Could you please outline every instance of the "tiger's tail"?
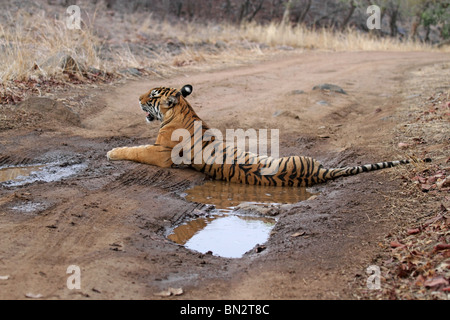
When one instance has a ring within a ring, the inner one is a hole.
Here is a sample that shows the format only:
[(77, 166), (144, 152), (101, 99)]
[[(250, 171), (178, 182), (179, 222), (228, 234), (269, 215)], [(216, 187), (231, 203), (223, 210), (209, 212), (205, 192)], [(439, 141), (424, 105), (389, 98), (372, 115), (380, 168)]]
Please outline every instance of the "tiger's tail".
[(324, 181), (331, 180), (341, 177), (356, 175), (363, 172), (368, 172), (388, 168), (394, 167), (400, 165), (412, 163), (423, 162), (429, 162), (433, 161), (429, 158), (427, 158), (419, 161), (415, 160), (400, 160), (396, 161), (382, 162), (374, 164), (370, 164), (359, 166), (338, 168), (328, 169), (323, 169), (322, 176)]

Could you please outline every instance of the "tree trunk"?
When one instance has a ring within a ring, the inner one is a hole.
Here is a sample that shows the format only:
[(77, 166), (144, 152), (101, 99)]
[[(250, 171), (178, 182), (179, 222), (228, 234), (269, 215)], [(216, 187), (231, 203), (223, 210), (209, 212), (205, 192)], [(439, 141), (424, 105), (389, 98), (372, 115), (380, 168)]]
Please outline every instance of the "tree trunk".
[(253, 12), (247, 19), (248, 22), (252, 21), (253, 19), (256, 15), (262, 8), (264, 1), (265, 0), (260, 0), (258, 4), (259, 5), (255, 7), (257, 8), (254, 8)]
[(304, 10), (299, 17), (297, 21), (297, 24), (303, 24), (305, 20), (306, 16), (309, 11), (311, 6), (312, 0), (307, 0), (306, 6)]
[(177, 10), (176, 14), (178, 18), (180, 18), (182, 10), (182, 5), (183, 5), (182, 1), (178, 1), (176, 4), (176, 12)]
[(426, 1), (416, 12), (411, 25), (410, 36), (411, 39), (415, 40), (417, 36), (418, 28), (421, 24), (422, 20), (422, 13), (427, 9), (430, 4), (430, 1)]
[(250, 1), (251, 0), (245, 0), (241, 5), (241, 6), (239, 14), (239, 19), (238, 17), (239, 23), (243, 23), (246, 16), (248, 12)]
[(288, 1), (285, 6), (285, 9), (283, 14), (282, 21), (281, 20), (282, 25), (289, 25), (290, 19), (290, 12), (292, 5), (293, 0), (288, 0)]
[(225, 6), (224, 7), (225, 15), (226, 19), (230, 19), (230, 17), (232, 9), (231, 1), (230, 0), (226, 0)]
[(397, 7), (393, 8), (390, 17), (390, 23), (391, 37), (395, 37), (397, 34), (397, 21), (399, 9), (398, 5)]
[(426, 28), (426, 32), (425, 39), (424, 41), (426, 42), (430, 42), (429, 36), (430, 34), (431, 28), (429, 24)]
[(420, 26), (421, 21), (420, 17), (416, 17), (418, 16), (414, 17), (411, 25), (410, 36), (410, 37), (412, 40), (416, 40), (418, 27)]
[(347, 16), (346, 17), (343, 22), (341, 26), (341, 31), (344, 31), (354, 12), (356, 8), (356, 4), (354, 0), (352, 0), (350, 3), (350, 9)]

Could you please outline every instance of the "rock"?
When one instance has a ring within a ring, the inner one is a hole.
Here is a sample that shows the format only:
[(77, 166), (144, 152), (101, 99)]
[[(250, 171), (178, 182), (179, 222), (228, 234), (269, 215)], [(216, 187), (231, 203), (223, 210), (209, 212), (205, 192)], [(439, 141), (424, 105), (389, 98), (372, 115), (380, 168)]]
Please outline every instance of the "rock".
[(347, 94), (342, 88), (336, 85), (330, 84), (324, 83), (326, 84), (320, 84), (313, 87), (313, 90), (321, 90), (330, 91), (343, 94)]
[(27, 293), (26, 292), (25, 297), (34, 299), (38, 299), (43, 297), (43, 295), (41, 294)]
[(280, 45), (276, 47), (277, 50), (290, 51), (295, 49), (291, 46), (284, 45)]
[(166, 297), (173, 296), (171, 295), (177, 296), (182, 295), (184, 292), (182, 288), (174, 288), (170, 287), (166, 290), (164, 290), (160, 292), (154, 293), (155, 296)]
[(93, 67), (89, 67), (87, 71), (89, 73), (93, 75), (100, 76), (105, 76), (106, 74), (105, 72), (99, 69)]
[(216, 40), (215, 46), (216, 48), (221, 49), (226, 49), (228, 47), (226, 43), (224, 41), (218, 40), (217, 42)]
[(257, 204), (249, 202), (244, 202), (235, 207), (235, 210), (241, 213), (248, 214), (258, 215), (263, 216), (273, 216), (278, 215), (280, 211), (279, 206), (274, 205), (270, 204)]
[(296, 119), (300, 119), (301, 118), (297, 115), (289, 111), (283, 110), (276, 110), (273, 114), (272, 116), (275, 117), (281, 116), (288, 117)]
[(136, 68), (126, 68), (128, 69), (124, 69), (117, 71), (122, 74), (126, 74), (139, 77), (140, 76), (143, 74)]
[(85, 73), (86, 69), (85, 67), (71, 56), (69, 55), (64, 55), (60, 61), (59, 66), (60, 67), (66, 72), (77, 73), (77, 72), (81, 73)]
[(273, 113), (273, 117), (277, 117), (285, 113), (287, 111), (281, 110), (277, 110)]

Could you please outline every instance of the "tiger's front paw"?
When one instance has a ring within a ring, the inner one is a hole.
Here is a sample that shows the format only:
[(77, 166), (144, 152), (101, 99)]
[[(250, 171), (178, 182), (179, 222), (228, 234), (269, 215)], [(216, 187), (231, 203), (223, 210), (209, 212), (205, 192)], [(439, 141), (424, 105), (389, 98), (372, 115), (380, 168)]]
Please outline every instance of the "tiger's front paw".
[(118, 155), (118, 149), (121, 149), (119, 148), (115, 148), (113, 149), (108, 152), (107, 153), (107, 158), (109, 161), (120, 160), (120, 157)]

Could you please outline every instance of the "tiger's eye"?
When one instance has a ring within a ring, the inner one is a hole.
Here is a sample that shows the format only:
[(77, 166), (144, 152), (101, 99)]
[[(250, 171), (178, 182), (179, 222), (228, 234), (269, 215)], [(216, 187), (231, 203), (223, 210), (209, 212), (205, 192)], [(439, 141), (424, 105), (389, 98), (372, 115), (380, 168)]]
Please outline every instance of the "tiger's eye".
[(152, 90), (149, 96), (151, 98), (152, 97), (156, 97), (158, 95), (159, 91), (157, 90)]

